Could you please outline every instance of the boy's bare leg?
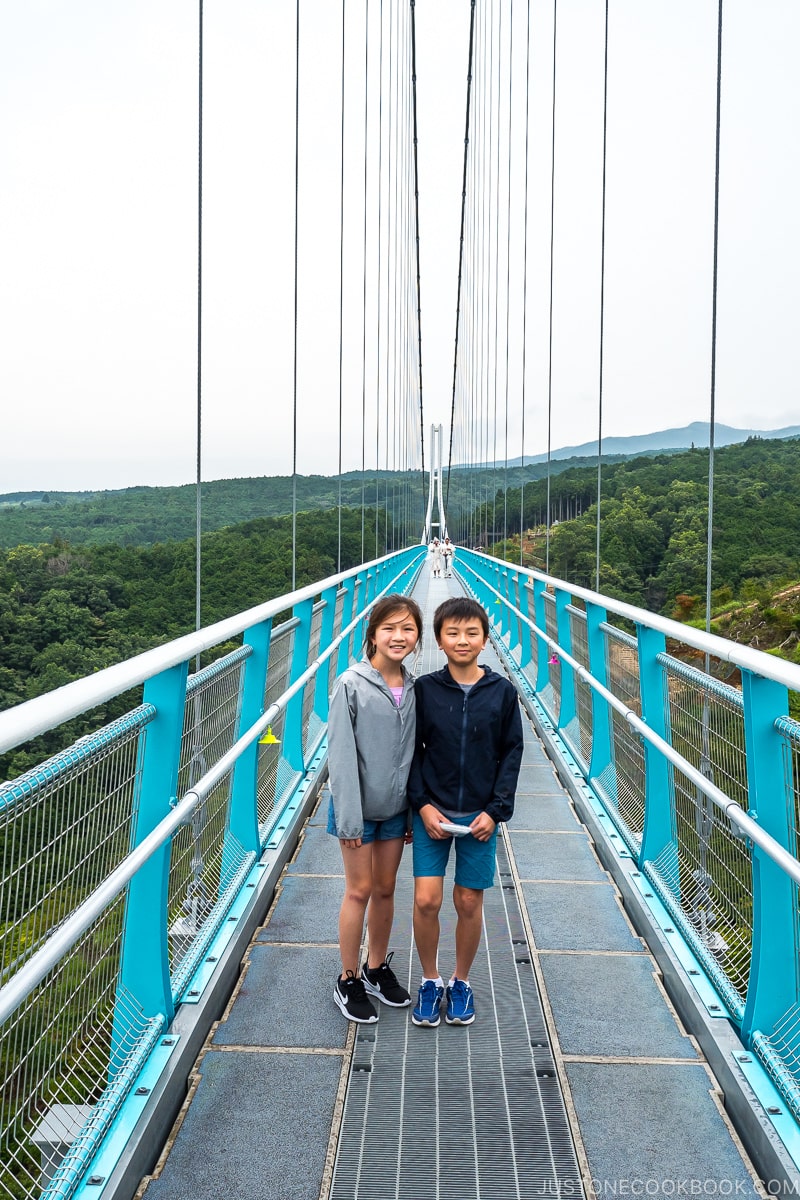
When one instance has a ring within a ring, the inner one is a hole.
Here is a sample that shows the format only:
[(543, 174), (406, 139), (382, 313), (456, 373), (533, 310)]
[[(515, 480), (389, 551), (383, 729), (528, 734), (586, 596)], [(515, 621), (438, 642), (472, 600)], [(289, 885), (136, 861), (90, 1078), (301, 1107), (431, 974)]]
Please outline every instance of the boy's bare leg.
[(482, 932), (483, 891), (464, 887), (456, 884), (453, 891), (453, 902), (458, 917), (455, 934), (456, 961), (454, 976), (461, 980), (467, 980), (479, 946)]
[(439, 974), (437, 962), (440, 931), (439, 915), (443, 897), (443, 877), (416, 877), (413, 918), (414, 936), (424, 978), (436, 979)]
[(369, 935), (369, 967), (374, 969), (382, 965), (386, 960), (394, 913), (394, 898), (397, 873), (403, 852), (404, 838), (393, 838), (388, 840), (377, 840), (372, 843), (372, 887), (367, 914), (367, 923)]

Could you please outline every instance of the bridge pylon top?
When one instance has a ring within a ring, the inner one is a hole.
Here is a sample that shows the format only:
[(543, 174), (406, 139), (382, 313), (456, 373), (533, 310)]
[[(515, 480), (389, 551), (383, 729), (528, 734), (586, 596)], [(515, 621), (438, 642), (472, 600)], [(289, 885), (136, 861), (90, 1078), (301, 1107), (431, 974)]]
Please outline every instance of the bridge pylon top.
[[(442, 495), (442, 443), (443, 425), (431, 425), (431, 464), (429, 486), (429, 495), (424, 526), (420, 544), (428, 544), (436, 537), (443, 541), (448, 535), (446, 517)], [(439, 520), (434, 520), (434, 509)]]

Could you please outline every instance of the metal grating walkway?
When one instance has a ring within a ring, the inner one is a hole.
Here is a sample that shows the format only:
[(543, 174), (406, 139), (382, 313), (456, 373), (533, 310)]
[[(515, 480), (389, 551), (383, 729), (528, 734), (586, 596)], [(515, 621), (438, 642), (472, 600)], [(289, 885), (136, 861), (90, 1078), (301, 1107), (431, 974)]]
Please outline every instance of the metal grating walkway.
[[(236, 992), (198, 1059), (189, 1096), (153, 1174), (142, 1180), (137, 1196), (156, 1200), (418, 1200), (521, 1200), (536, 1196), (756, 1194), (753, 1171), (724, 1114), (719, 1086), (693, 1039), (683, 1030), (660, 985), (658, 967), (628, 919), (619, 894), (531, 726), (525, 722), (525, 751), (515, 814), (498, 847), (498, 884), (485, 895), (485, 934), (471, 975), (478, 1016), (471, 1027), (417, 1028), (406, 1010), (382, 1009), (377, 1026), (357, 1028), (343, 1021), (330, 996), (339, 967), (336, 924), (344, 879), (338, 845), (325, 833), (325, 801), (309, 819), (296, 855), (284, 872), (273, 906), (251, 944)], [(415, 995), (420, 973), (411, 935), (411, 854), (405, 852), (398, 879), (393, 964)], [(434, 607), (459, 585), (422, 576), (414, 592), (426, 612), (427, 634), (416, 670), (434, 670), (443, 663), (429, 628)], [(440, 960), (443, 975), (451, 969), (455, 918), (446, 887)], [(489, 648), (483, 658), (494, 666), (498, 659)]]
[[(444, 1021), (435, 1029), (414, 1027), (407, 1010), (382, 1009), (377, 1026), (358, 1029), (331, 1195), (333, 1200), (414, 1200), (442, 1198), (516, 1200), (533, 1195), (582, 1195), (579, 1171), (550, 1047), (520, 911), (504, 848), (500, 842), (498, 864), (501, 884), (486, 893), (485, 934), (470, 978), (476, 995), (477, 1019), (471, 1027), (448, 1026)], [(412, 958), (410, 921), (402, 922), (394, 939), (396, 960), (402, 954), (411, 991), (419, 984), (419, 968)], [(455, 917), (443, 907), (441, 963), (450, 961)], [(413, 883), (407, 871), (398, 888), (398, 912), (409, 913)]]
[[(581, 1179), (551, 1050), (518, 898), (504, 842), (498, 840), (498, 881), (485, 895), (484, 935), (470, 978), (476, 997), (476, 1022), (469, 1027), (449, 1026), (443, 1021), (435, 1030), (413, 1026), (407, 1010), (381, 1009), (378, 1025), (358, 1028), (331, 1193), (332, 1200), (451, 1200), (480, 1200), (517, 1200), (534, 1195), (582, 1195)], [(413, 947), (411, 919), (413, 892), (410, 856), (406, 854), (398, 880), (393, 963), (414, 996), (421, 976)], [(419, 671), (437, 669), (444, 661), (432, 637), (431, 624), (434, 607), (457, 589), (444, 580), (423, 578), (414, 593), (425, 611), (426, 633)], [(451, 903), (452, 865), (441, 916), (440, 965), (444, 976), (452, 963), (455, 917)], [(501, 670), (493, 652), (487, 650), (482, 659)]]

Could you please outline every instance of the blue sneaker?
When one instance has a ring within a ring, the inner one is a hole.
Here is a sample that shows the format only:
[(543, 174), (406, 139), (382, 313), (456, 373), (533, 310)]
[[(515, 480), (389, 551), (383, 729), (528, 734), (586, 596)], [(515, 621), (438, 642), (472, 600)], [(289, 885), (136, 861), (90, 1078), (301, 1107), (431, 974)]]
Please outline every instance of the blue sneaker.
[(473, 992), (470, 986), (462, 980), (455, 979), (452, 985), (447, 987), (446, 992), (447, 1006), (445, 1019), (448, 1024), (468, 1025), (474, 1021), (475, 1017)]
[(412, 1022), (416, 1025), (434, 1027), (440, 1024), (440, 1007), (444, 994), (444, 988), (435, 984), (432, 980), (428, 980), (419, 988), (417, 1004), (412, 1012)]

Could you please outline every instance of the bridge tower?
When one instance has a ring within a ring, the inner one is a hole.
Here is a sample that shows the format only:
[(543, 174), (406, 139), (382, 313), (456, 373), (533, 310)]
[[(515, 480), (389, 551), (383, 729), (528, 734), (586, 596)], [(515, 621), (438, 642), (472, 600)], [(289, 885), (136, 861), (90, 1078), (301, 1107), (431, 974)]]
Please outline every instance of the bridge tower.
[[(442, 495), (442, 440), (443, 426), (440, 424), (431, 426), (429, 496), (421, 544), (428, 544), (434, 536), (443, 541), (448, 535), (445, 512)], [(438, 520), (433, 521), (435, 503)]]

